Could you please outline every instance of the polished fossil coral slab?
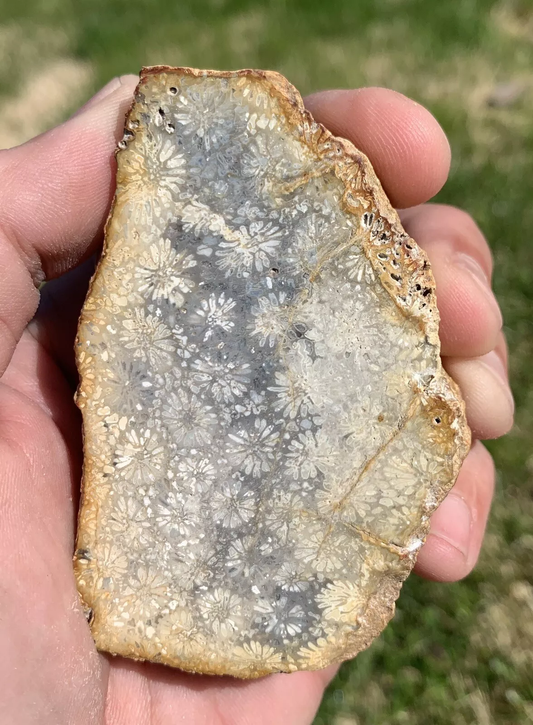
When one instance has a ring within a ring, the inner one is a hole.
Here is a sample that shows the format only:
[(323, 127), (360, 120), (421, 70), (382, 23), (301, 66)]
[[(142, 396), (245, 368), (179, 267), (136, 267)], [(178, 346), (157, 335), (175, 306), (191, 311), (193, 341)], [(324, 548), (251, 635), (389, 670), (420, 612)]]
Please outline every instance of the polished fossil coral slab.
[(351, 656), (369, 644), (392, 616), (395, 600), (427, 532), (429, 516), (452, 485), (470, 441), (461, 400), (440, 364), (434, 284), (425, 256), (403, 230), (366, 158), (345, 140), (333, 137), (306, 113), (297, 91), (279, 74), (259, 71), (217, 72), (159, 67), (144, 69), (118, 153), (117, 193), (107, 228), (105, 250), (83, 310), (76, 348), (81, 381), (77, 399), (84, 418), (85, 462), (75, 570), (80, 593), (91, 614), (93, 635), (99, 649), (200, 672), (252, 677), (276, 671), (319, 668)]

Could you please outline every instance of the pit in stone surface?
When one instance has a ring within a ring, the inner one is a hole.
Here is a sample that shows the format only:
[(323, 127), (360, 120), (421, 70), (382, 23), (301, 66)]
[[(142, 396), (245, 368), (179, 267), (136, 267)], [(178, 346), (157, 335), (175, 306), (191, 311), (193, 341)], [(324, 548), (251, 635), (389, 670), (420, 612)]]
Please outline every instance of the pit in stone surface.
[(144, 71), (118, 154), (117, 195), (106, 235), (106, 249), (83, 311), (77, 346), (81, 383), (78, 400), (84, 416), (85, 444), (84, 494), (75, 567), (80, 593), (95, 615), (91, 627), (98, 647), (118, 654), (161, 661), (190, 670), (246, 676), (320, 667), (353, 655), (372, 640), (392, 615), (394, 601), (426, 533), (429, 515), (452, 484), (468, 441), (460, 401), (441, 367), (426, 259), (402, 230), (367, 161), (346, 142), (335, 139), (304, 114), (298, 94), (280, 75), (256, 72), (222, 74), (163, 68)]

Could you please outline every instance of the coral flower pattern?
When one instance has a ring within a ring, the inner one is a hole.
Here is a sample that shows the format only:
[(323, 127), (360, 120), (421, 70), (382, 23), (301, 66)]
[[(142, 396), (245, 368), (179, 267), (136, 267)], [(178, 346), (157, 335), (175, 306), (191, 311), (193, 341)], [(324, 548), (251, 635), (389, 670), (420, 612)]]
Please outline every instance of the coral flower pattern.
[(186, 293), (193, 289), (195, 283), (187, 276), (186, 269), (196, 266), (197, 262), (192, 255), (183, 252), (179, 254), (172, 248), (170, 240), (166, 239), (152, 245), (147, 253), (141, 257), (139, 266), (135, 275), (139, 280), (138, 291), (142, 293), (144, 297), (155, 300), (159, 298), (166, 298), (178, 306), (184, 303)]
[[(124, 164), (117, 172), (117, 179), (119, 183), (122, 176), (127, 182), (127, 193), (130, 199), (130, 212), (132, 219), (142, 228), (148, 225), (153, 232), (157, 228), (157, 221), (168, 215), (168, 206), (174, 194), (178, 193), (185, 179), (185, 159), (173, 141), (167, 136), (160, 133), (148, 134), (140, 141), (135, 153), (129, 155)], [(121, 145), (125, 144), (132, 131), (126, 131), (125, 138)]]
[(404, 232), (366, 158), (344, 140), (335, 138), (306, 113), (298, 93), (278, 74), (260, 71), (216, 72), (160, 67), (144, 70), (117, 154), (117, 193), (106, 231), (106, 248), (83, 309), (76, 349), (81, 382), (76, 398), (84, 419), (83, 496), (75, 557), (77, 583), (98, 649), (205, 673), (255, 677), (273, 672), (320, 668), (355, 655), (376, 637), (393, 614), (395, 600), (428, 530), (429, 517), (453, 483), (470, 442), (461, 399), (441, 366), (433, 279), (424, 254)]

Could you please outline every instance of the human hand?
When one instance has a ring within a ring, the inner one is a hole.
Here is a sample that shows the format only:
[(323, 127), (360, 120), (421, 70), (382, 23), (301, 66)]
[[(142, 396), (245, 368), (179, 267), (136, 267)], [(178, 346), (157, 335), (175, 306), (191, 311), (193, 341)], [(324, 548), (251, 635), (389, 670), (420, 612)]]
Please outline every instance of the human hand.
[[(137, 78), (129, 76), (113, 81), (68, 122), (16, 149), (0, 152), (0, 388), (0, 458), (3, 474), (0, 486), (0, 557), (3, 575), (0, 590), (0, 725), (145, 725), (184, 722), (199, 725), (269, 725), (310, 723), (333, 670), (268, 677), (248, 683), (227, 678), (194, 676), (157, 665), (138, 663), (97, 653), (78, 600), (71, 567), (81, 466), (80, 418), (72, 400), (76, 377), (72, 351), (76, 324), (113, 191), (114, 171), (113, 149), (122, 135), (124, 114), (130, 102)], [(462, 387), (474, 438), (496, 437), (507, 431), (512, 422), (512, 400), (506, 380), (506, 353), (498, 306), (490, 290), (491, 256), (483, 236), (469, 216), (459, 210), (438, 205), (420, 205), (440, 189), (449, 170), (449, 147), (442, 131), (427, 111), (400, 95), (381, 89), (317, 93), (306, 100), (312, 113), (335, 133), (347, 137), (369, 156), (393, 203), (402, 209), (404, 227), (428, 253), (436, 276), (444, 365)], [(483, 446), (475, 442), (453, 490), (432, 518), (430, 535), (418, 558), (417, 572), (435, 580), (452, 581), (467, 575), (477, 560), (495, 482), (491, 458)], [(52, 279), (44, 288), (39, 306), (38, 284)]]

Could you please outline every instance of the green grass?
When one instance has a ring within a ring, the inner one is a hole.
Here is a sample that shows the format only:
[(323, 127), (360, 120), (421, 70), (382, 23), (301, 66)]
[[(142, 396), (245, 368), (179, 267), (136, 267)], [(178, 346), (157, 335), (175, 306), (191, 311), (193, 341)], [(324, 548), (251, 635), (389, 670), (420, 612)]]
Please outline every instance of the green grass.
[[(57, 45), (46, 43), (48, 56), (62, 54), (91, 63), (94, 71), (94, 90), (118, 73), (136, 72), (142, 64), (161, 63), (221, 68), (264, 67), (280, 70), (304, 93), (322, 88), (381, 84), (411, 95), (434, 112), (450, 137), (454, 158), (451, 177), (438, 200), (461, 206), (473, 214), (488, 237), (495, 256), (495, 286), (503, 310), (510, 347), (512, 377), (517, 407), (516, 425), (510, 436), (489, 445), (498, 469), (498, 490), (484, 550), (477, 570), (466, 580), (454, 585), (435, 585), (412, 577), (405, 586), (394, 621), (368, 651), (343, 667), (326, 695), (315, 725), (414, 725), (521, 724), (533, 721), (533, 592), (528, 582), (533, 582), (533, 460), (530, 434), (533, 429), (532, 337), (533, 283), (533, 3), (527, 0), (326, 0), (186, 0), (28, 0), (13, 4), (11, 0), (0, 0), (0, 23), (19, 30), (31, 44), (14, 43), (0, 80), (0, 102), (16, 89), (37, 55), (29, 51), (37, 28), (49, 30)], [(498, 83), (517, 83), (523, 91), (512, 106), (496, 108), (486, 104), (491, 91)]]

